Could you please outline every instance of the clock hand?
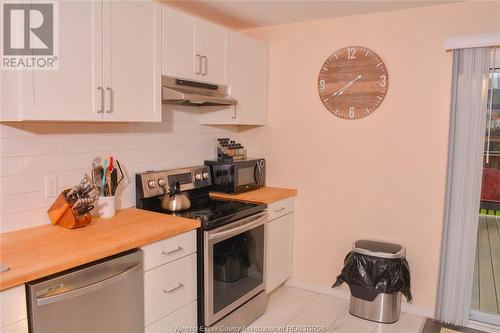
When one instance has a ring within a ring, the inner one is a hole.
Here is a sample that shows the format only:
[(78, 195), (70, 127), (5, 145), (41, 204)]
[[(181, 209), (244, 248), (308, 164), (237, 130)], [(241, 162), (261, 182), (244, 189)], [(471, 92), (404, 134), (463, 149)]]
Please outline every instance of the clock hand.
[(332, 97), (339, 96), (343, 94), (350, 86), (358, 80), (362, 78), (362, 76), (360, 73), (357, 77), (350, 81), (343, 87), (327, 98), (326, 97), (325, 101)]
[(338, 95), (342, 95), (350, 86), (358, 80), (361, 79), (362, 75), (360, 73), (356, 78), (352, 80), (342, 89), (341, 90)]

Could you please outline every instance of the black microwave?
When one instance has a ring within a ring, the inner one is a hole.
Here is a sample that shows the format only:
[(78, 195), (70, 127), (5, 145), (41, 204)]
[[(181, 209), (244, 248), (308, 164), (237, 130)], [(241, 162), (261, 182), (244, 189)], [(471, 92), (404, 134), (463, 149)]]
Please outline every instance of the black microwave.
[(217, 191), (235, 194), (252, 190), (265, 185), (265, 159), (248, 159), (250, 160), (235, 161), (231, 162), (215, 161), (209, 160), (204, 163), (210, 167), (212, 179), (212, 190)]

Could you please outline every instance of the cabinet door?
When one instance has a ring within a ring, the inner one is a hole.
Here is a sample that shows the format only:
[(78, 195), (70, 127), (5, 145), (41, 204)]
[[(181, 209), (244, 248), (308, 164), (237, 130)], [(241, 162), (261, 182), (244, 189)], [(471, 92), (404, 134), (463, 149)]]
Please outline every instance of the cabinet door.
[(19, 327), (18, 323), (27, 317), (27, 309), (25, 287), (24, 285), (20, 285), (0, 292), (0, 327), (4, 327), (12, 325), (15, 327)]
[(288, 279), (292, 273), (293, 234), (294, 213), (290, 213), (267, 223), (268, 230), (267, 245), (267, 261), (266, 290), (267, 294), (273, 290)]
[(197, 272), (196, 253), (190, 255), (160, 266), (145, 272), (144, 277), (144, 300), (145, 324), (149, 325), (163, 317), (192, 302), (197, 299), (196, 272)]
[(268, 45), (262, 42), (237, 33), (231, 33), (231, 51), (230, 74), (230, 94), (239, 101), (235, 108), (235, 120), (236, 124), (262, 125), (266, 123), (267, 119), (267, 97), (268, 75)]
[(163, 75), (176, 77), (193, 80), (199, 79), (197, 73), (199, 73), (200, 57), (196, 55), (195, 40), (195, 18), (163, 6), (163, 11), (162, 36), (163, 40), (162, 45), (163, 49), (162, 54), (162, 71)]
[(212, 83), (227, 85), (228, 83), (228, 72), (229, 50), (228, 43), (229, 35), (228, 30), (210, 23), (202, 21), (198, 21), (196, 24), (196, 36), (197, 54), (202, 55), (201, 68), (201, 76), (199, 80)]
[(3, 327), (0, 328), (0, 333), (29, 333), (28, 324), (27, 319), (24, 319), (13, 324)]
[(21, 75), (22, 93), (22, 112), (20, 119), (31, 120), (102, 120), (102, 113), (97, 112), (101, 109), (102, 65), (102, 3), (97, 1), (59, 1), (59, 70), (46, 70), (24, 71)]
[(267, 44), (249, 37), (231, 31), (230, 44), (230, 60), (229, 73), (230, 95), (239, 101), (237, 105), (229, 107), (204, 107), (204, 111), (200, 116), (200, 122), (203, 124), (224, 124), (247, 125), (264, 125), (267, 121), (267, 98), (268, 76), (268, 49)]
[(104, 41), (104, 70), (105, 108), (104, 119), (111, 121), (161, 121), (161, 5), (154, 2), (142, 1), (104, 1), (103, 7), (104, 19), (104, 27), (103, 31)]
[(198, 302), (194, 301), (171, 314), (162, 318), (146, 327), (145, 330), (146, 333), (173, 333), (194, 332), (197, 327), (197, 303)]

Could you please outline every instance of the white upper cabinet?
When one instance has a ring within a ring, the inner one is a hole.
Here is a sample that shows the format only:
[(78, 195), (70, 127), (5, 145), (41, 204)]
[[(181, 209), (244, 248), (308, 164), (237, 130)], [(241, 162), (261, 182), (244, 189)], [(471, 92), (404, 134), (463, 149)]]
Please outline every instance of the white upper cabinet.
[(163, 75), (204, 82), (227, 85), (228, 83), (228, 60), (229, 56), (228, 41), (228, 30), (211, 23), (209, 23), (167, 7), (163, 7), (163, 42), (162, 71)]
[(213, 83), (226, 85), (228, 84), (229, 52), (228, 42), (229, 34), (228, 30), (211, 23), (200, 21), (196, 22), (196, 38), (197, 52), (201, 57), (201, 63), (200, 70), (202, 78), (201, 80)]
[(161, 5), (154, 2), (142, 1), (104, 1), (104, 33), (103, 37), (104, 45), (104, 82), (103, 86), (105, 90), (104, 120), (111, 121), (161, 121), (161, 21)]
[(88, 1), (60, 1), (59, 6), (59, 70), (47, 70), (19, 71), (21, 80), (21, 89), (19, 93), (22, 94), (18, 118), (23, 120), (98, 120), (102, 118), (101, 108), (102, 66), (102, 14), (101, 3)]
[(200, 116), (200, 120), (202, 124), (224, 124), (247, 125), (264, 125), (267, 121), (268, 62), (268, 48), (267, 44), (244, 35), (235, 32), (231, 32), (230, 43), (230, 95), (238, 101), (237, 105), (229, 107), (205, 107)]
[(15, 75), (2, 75), (2, 86), (20, 86), (19, 91), (2, 89), (4, 94), (8, 93), (8, 102), (3, 103), (3, 108), (0, 120), (106, 121), (161, 121), (161, 5), (153, 2), (133, 1), (59, 1), (59, 70), (47, 70), (21, 71)]
[(230, 82), (230, 94), (238, 100), (233, 116), (237, 124), (258, 125), (262, 125), (267, 122), (268, 84), (268, 47), (266, 43), (251, 38), (238, 33), (233, 32), (231, 35), (231, 51)]
[(162, 71), (163, 75), (193, 80), (197, 79), (201, 62), (200, 56), (196, 55), (195, 36), (195, 19), (185, 14), (171, 9), (167, 7), (163, 7), (162, 27), (163, 31), (162, 38)]

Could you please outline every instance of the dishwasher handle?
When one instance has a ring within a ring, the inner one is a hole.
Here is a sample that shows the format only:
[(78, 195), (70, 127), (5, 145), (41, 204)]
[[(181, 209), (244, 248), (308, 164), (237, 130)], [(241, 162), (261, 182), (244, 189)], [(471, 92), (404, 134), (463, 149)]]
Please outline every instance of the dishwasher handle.
[(124, 279), (130, 274), (143, 267), (142, 263), (130, 268), (111, 277), (97, 282), (93, 284), (81, 287), (59, 294), (52, 296), (42, 296), (37, 297), (37, 305), (41, 306), (65, 300), (92, 292), (118, 282)]

